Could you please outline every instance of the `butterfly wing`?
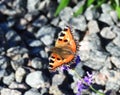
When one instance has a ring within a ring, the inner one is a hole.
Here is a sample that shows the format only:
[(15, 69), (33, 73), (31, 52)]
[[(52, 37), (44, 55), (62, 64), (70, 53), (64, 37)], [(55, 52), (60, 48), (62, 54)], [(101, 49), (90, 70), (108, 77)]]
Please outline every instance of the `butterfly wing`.
[(72, 32), (69, 26), (65, 27), (64, 29), (60, 34), (55, 44), (55, 47), (65, 47), (66, 46), (72, 49), (72, 53), (73, 51), (75, 54), (76, 50), (76, 44), (74, 38), (72, 34)]
[(63, 61), (62, 63), (62, 58), (57, 54), (56, 53), (52, 53), (50, 56), (49, 61), (49, 70), (55, 70), (58, 66), (59, 63), (59, 66), (62, 65)]
[(52, 70), (53, 70), (58, 67), (69, 62), (74, 58), (76, 51), (76, 44), (74, 40), (73, 35), (72, 35), (70, 27), (65, 27), (64, 29), (60, 34), (55, 44), (55, 46), (56, 47), (52, 48), (52, 55), (51, 53), (50, 58), (49, 69)]

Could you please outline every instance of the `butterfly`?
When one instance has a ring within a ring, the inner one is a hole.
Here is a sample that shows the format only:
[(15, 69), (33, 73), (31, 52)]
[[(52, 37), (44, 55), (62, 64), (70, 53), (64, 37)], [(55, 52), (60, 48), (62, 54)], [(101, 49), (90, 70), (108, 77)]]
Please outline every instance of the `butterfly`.
[(77, 52), (77, 47), (76, 42), (74, 38), (70, 27), (68, 26), (66, 26), (60, 33), (57, 40), (56, 39), (55, 46), (49, 50), (52, 52), (49, 58), (49, 70), (55, 70), (56, 68), (61, 66), (62, 65), (68, 64), (70, 62), (75, 58), (76, 50)]

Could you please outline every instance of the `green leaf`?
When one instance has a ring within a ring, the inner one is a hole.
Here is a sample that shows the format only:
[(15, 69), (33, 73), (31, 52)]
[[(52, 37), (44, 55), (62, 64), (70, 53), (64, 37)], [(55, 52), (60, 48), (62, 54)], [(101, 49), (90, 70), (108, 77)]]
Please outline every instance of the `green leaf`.
[(84, 9), (84, 5), (82, 5), (74, 14), (75, 17), (83, 13)]
[(68, 5), (70, 0), (61, 0), (59, 6), (58, 5), (56, 12), (55, 10), (54, 16), (57, 16), (60, 12), (60, 11), (66, 7)]
[(89, 7), (94, 1), (95, 0), (87, 0), (87, 7)]
[(120, 18), (120, 7), (118, 6), (116, 6), (116, 10), (119, 20)]

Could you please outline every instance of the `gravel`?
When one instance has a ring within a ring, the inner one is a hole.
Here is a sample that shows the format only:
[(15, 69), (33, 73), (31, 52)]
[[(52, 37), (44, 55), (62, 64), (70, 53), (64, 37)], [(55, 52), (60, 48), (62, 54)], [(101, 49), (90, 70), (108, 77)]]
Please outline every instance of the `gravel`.
[[(63, 9), (57, 17), (54, 17), (55, 10), (60, 2), (59, 0), (1, 0), (0, 3), (0, 85), (0, 95), (75, 95), (77, 92), (77, 83), (79, 80), (78, 75), (79, 75), (83, 78), (87, 71), (93, 73), (94, 81), (94, 86), (100, 91), (106, 93), (111, 93), (105, 95), (119, 95), (120, 83), (120, 77), (119, 79), (120, 73), (120, 23), (116, 12), (111, 8), (110, 3), (104, 3), (100, 6), (99, 10), (94, 8), (96, 5), (91, 5), (86, 9), (85, 9), (83, 14), (79, 15), (76, 17), (73, 16), (75, 12), (79, 9), (79, 7), (86, 3), (84, 1), (76, 0), (70, 2), (68, 6)], [(48, 67), (49, 61), (48, 61), (50, 53), (49, 52), (50, 48), (54, 46), (54, 42), (56, 41), (58, 33), (67, 25), (72, 26), (74, 38), (77, 39), (80, 46), (76, 54), (79, 55), (81, 60), (74, 70), (79, 74), (77, 75), (73, 70), (69, 70), (65, 71), (61, 70), (61, 68), (57, 69), (57, 71), (53, 72), (49, 72)], [(87, 95), (95, 95), (97, 94), (89, 89), (86, 93), (90, 93)]]

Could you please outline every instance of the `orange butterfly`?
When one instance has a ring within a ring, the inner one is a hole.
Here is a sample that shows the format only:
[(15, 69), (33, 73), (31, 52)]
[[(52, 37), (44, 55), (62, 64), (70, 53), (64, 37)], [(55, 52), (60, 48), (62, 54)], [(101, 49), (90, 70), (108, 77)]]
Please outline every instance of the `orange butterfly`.
[(49, 70), (54, 70), (58, 67), (62, 65), (66, 64), (70, 62), (74, 59), (76, 53), (77, 47), (76, 42), (73, 37), (72, 32), (69, 26), (67, 26), (67, 28), (66, 26), (62, 32), (61, 30), (61, 32), (57, 40), (56, 39), (55, 47), (51, 48), (50, 52), (51, 51), (52, 52), (49, 59)]

